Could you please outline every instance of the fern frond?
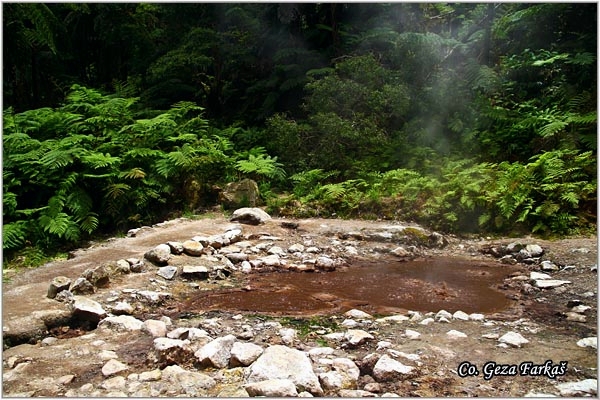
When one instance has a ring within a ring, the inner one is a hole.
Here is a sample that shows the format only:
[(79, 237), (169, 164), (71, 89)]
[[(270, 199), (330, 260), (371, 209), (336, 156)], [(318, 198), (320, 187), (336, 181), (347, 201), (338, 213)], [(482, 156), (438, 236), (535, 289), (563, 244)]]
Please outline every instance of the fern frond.
[(24, 245), (27, 237), (26, 229), (26, 225), (24, 221), (18, 221), (10, 223), (6, 224), (3, 224), (2, 232), (3, 238), (3, 250), (10, 250), (19, 248)]
[(132, 188), (128, 185), (123, 183), (114, 183), (109, 185), (105, 188), (105, 197), (111, 200), (114, 200), (120, 197)]
[(119, 177), (129, 179), (142, 179), (146, 177), (146, 173), (140, 168), (133, 168), (130, 170), (119, 173)]
[(116, 164), (120, 163), (121, 159), (118, 157), (114, 157), (107, 153), (105, 154), (95, 152), (82, 157), (81, 160), (83, 163), (89, 166), (93, 169), (98, 169), (107, 167)]

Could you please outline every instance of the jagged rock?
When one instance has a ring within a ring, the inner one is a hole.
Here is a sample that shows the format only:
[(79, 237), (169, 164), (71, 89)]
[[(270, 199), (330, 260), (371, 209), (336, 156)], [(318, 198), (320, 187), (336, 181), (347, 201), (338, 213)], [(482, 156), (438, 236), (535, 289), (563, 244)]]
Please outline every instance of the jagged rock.
[(108, 329), (118, 331), (127, 331), (142, 330), (143, 322), (134, 317), (126, 315), (121, 315), (119, 316), (112, 316), (104, 318), (99, 324), (97, 328), (101, 328)]
[(67, 277), (63, 276), (58, 276), (53, 279), (50, 283), (47, 294), (47, 298), (54, 299), (58, 293), (64, 290), (68, 290), (71, 284), (71, 279)]
[(128, 274), (131, 272), (131, 268), (130, 264), (127, 260), (121, 259), (116, 261), (114, 265), (112, 267), (114, 273), (117, 274)]
[[(135, 273), (139, 273), (143, 271), (145, 265), (143, 261), (144, 260), (130, 259), (126, 261), (128, 261), (130, 265), (130, 268), (131, 272)], [(134, 262), (132, 261), (137, 260)]]
[(166, 265), (171, 257), (171, 248), (166, 244), (161, 244), (146, 252), (144, 256), (147, 260), (157, 265)]
[(350, 329), (345, 333), (344, 338), (345, 340), (352, 345), (355, 346), (362, 344), (370, 340), (374, 340), (374, 336), (362, 330), (356, 330)]
[(181, 274), (182, 277), (189, 279), (206, 280), (209, 276), (209, 269), (205, 266), (196, 266), (186, 265), (182, 267)]
[(244, 388), (251, 397), (263, 396), (268, 397), (297, 397), (298, 394), (295, 383), (289, 379), (271, 379), (259, 382), (251, 383), (244, 385)]
[(267, 348), (259, 358), (249, 367), (248, 371), (247, 382), (252, 383), (272, 379), (289, 379), (293, 381), (299, 391), (305, 390), (316, 396), (322, 396), (323, 392), (318, 379), (313, 370), (308, 356), (303, 352), (280, 345), (275, 345)]
[(268, 214), (259, 208), (241, 208), (234, 211), (229, 221), (236, 221), (241, 223), (253, 225), (257, 225), (262, 224), (272, 219)]
[(65, 290), (58, 292), (55, 298), (55, 300), (60, 302), (67, 303), (67, 304), (72, 302), (74, 294), (69, 290)]
[(259, 268), (264, 266), (271, 267), (278, 267), (282, 264), (280, 259), (279, 256), (275, 255), (271, 255), (263, 257), (254, 260), (250, 260), (251, 265), (255, 268)]
[(189, 346), (191, 341), (187, 340), (172, 339), (165, 337), (159, 337), (154, 339), (154, 349), (157, 362), (161, 365), (169, 365), (187, 362), (193, 357), (193, 349)]
[(534, 271), (533, 271), (531, 272), (530, 273), (530, 280), (534, 281), (541, 280), (545, 280), (552, 279), (552, 277), (551, 276), (547, 274)]
[(150, 319), (143, 322), (143, 325), (141, 331), (149, 334), (153, 337), (162, 337), (166, 336), (167, 330), (166, 322), (157, 320)]
[(138, 381), (142, 382), (146, 382), (159, 381), (162, 377), (162, 371), (159, 369), (153, 369), (155, 370), (146, 371), (139, 373), (138, 380)]
[(228, 366), (231, 355), (231, 350), (236, 340), (236, 337), (232, 335), (228, 335), (223, 337), (217, 338), (205, 345), (194, 354), (203, 366), (213, 366), (219, 368), (224, 368)]
[(253, 343), (245, 343), (236, 341), (232, 346), (231, 351), (230, 366), (235, 367), (241, 366), (242, 367), (246, 367), (252, 364), (263, 352), (263, 348)]
[(400, 246), (399, 246), (394, 249), (390, 251), (391, 254), (398, 257), (406, 257), (411, 256), (411, 253), (407, 251), (404, 247)]
[(356, 388), (357, 382), (360, 375), (360, 371), (357, 365), (351, 360), (347, 358), (334, 358), (332, 364), (333, 371), (338, 373), (341, 377), (342, 386), (338, 389), (352, 389)]
[(103, 309), (101, 304), (93, 300), (86, 297), (78, 296), (74, 296), (74, 300), (71, 306), (73, 317), (88, 321), (95, 323), (99, 322), (102, 318), (106, 316), (106, 311)]
[(597, 349), (598, 338), (596, 337), (587, 337), (577, 341), (577, 346), (582, 347), (590, 347), (594, 349)]
[(236, 243), (242, 240), (243, 236), (242, 233), (242, 229), (236, 227), (234, 228), (228, 229), (223, 235), (224, 238), (229, 241), (230, 244)]
[(166, 266), (158, 268), (156, 274), (165, 279), (170, 280), (174, 279), (179, 269), (175, 266)]
[(158, 305), (162, 303), (166, 299), (171, 297), (171, 294), (167, 292), (161, 292), (145, 290), (137, 292), (137, 296), (142, 300), (149, 303), (154, 305)]
[(497, 340), (501, 343), (505, 343), (515, 347), (520, 347), (525, 344), (529, 343), (529, 340), (525, 339), (523, 336), (518, 333), (511, 331), (498, 338), (500, 339)]
[(597, 394), (597, 388), (598, 386), (597, 379), (586, 379), (581, 381), (575, 382), (568, 382), (560, 383), (556, 385), (557, 388), (560, 392), (561, 396), (571, 397), (572, 396), (580, 396), (585, 394), (589, 394), (593, 395)]
[(204, 251), (204, 247), (203, 246), (200, 242), (193, 240), (187, 240), (182, 243), (184, 253), (191, 256), (198, 256), (202, 255)]
[(102, 374), (106, 377), (119, 374), (120, 373), (128, 370), (129, 368), (128, 366), (114, 359), (110, 359), (102, 368)]
[(395, 381), (402, 379), (403, 376), (412, 372), (414, 368), (410, 366), (405, 365), (400, 362), (395, 360), (387, 355), (382, 355), (376, 363), (373, 368), (373, 376), (378, 382)]
[(82, 277), (78, 277), (70, 286), (69, 291), (75, 295), (80, 295), (93, 294), (95, 291), (95, 289), (91, 282), (86, 279)]
[(228, 183), (225, 187), (219, 194), (219, 202), (227, 209), (231, 209), (244, 206), (256, 207), (260, 201), (260, 195), (257, 183), (250, 179), (245, 179), (238, 182), (234, 182)]

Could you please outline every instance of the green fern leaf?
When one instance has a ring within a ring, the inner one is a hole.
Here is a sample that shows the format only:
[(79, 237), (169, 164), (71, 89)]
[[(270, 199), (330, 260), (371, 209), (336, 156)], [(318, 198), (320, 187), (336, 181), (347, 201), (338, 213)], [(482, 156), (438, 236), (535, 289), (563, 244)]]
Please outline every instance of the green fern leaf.
[(10, 223), (6, 224), (3, 224), (2, 232), (3, 238), (3, 250), (9, 250), (16, 249), (24, 245), (27, 236), (25, 223), (22, 221), (18, 221)]
[(128, 185), (123, 183), (116, 183), (108, 185), (105, 189), (105, 197), (111, 200), (114, 200), (122, 196), (128, 191), (132, 188)]

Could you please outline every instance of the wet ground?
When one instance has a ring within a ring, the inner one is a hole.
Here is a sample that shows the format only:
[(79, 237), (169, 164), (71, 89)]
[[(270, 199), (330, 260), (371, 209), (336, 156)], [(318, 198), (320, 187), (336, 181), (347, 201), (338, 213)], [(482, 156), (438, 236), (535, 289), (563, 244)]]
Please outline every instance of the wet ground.
[(373, 314), (401, 313), (410, 310), (425, 312), (443, 309), (452, 312), (460, 310), (469, 313), (493, 313), (502, 311), (515, 304), (496, 286), (517, 269), (491, 262), (480, 262), (457, 257), (436, 257), (412, 261), (400, 261), (389, 258), (369, 262), (365, 261), (355, 263), (349, 267), (331, 272), (300, 273), (296, 272), (273, 272), (257, 274), (245, 278), (241, 284), (242, 288), (205, 292), (186, 302), (182, 307), (183, 311), (216, 310), (262, 313), (277, 315), (309, 316), (341, 313), (356, 307)]

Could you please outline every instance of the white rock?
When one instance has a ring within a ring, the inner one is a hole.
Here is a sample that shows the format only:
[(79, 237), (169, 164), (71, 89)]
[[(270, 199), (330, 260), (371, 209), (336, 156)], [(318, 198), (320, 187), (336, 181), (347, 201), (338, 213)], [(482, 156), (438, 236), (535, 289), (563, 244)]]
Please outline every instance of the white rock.
[(235, 221), (246, 224), (255, 225), (262, 224), (270, 220), (271, 220), (271, 216), (261, 209), (259, 208), (249, 208), (241, 208), (234, 211), (229, 221)]
[(167, 328), (165, 322), (151, 319), (144, 321), (141, 331), (149, 334), (154, 337), (162, 337), (166, 336)]
[(281, 256), (285, 256), (286, 254), (286, 253), (281, 247), (277, 246), (272, 246), (267, 252), (268, 254)]
[(118, 374), (121, 372), (128, 370), (129, 368), (128, 366), (114, 359), (110, 359), (102, 368), (102, 374), (107, 377), (110, 376)]
[(291, 328), (282, 328), (279, 330), (279, 334), (284, 344), (288, 345), (292, 345), (297, 338), (297, 331)]
[(373, 316), (363, 311), (356, 309), (352, 309), (348, 311), (343, 315), (349, 318), (360, 319), (371, 319), (374, 317)]
[(378, 382), (391, 381), (397, 381), (402, 379), (404, 375), (408, 374), (412, 372), (414, 368), (403, 364), (387, 355), (383, 355), (376, 363), (373, 369), (373, 376)]
[(277, 267), (281, 265), (282, 263), (279, 256), (277, 255), (268, 255), (270, 256), (263, 257), (259, 259), (262, 265), (270, 266), (271, 267)]
[(160, 369), (153, 369), (155, 370), (141, 372), (138, 377), (139, 382), (144, 382), (157, 381), (161, 379), (162, 375), (162, 373)]
[(214, 340), (205, 345), (194, 354), (203, 366), (213, 366), (217, 368), (224, 368), (228, 366), (231, 355), (231, 350), (236, 340), (236, 337), (232, 335), (226, 335), (228, 336), (221, 337)]
[(171, 249), (169, 245), (165, 244), (161, 244), (145, 253), (144, 256), (145, 258), (154, 263), (161, 265), (166, 264), (171, 257)]
[(464, 312), (460, 310), (458, 310), (452, 315), (453, 319), (461, 320), (465, 321), (469, 320), (469, 315)]
[(311, 358), (317, 358), (333, 354), (335, 350), (333, 348), (329, 347), (316, 347), (309, 350), (308, 353)]
[(177, 365), (171, 365), (162, 370), (162, 381), (166, 381), (178, 387), (182, 388), (183, 394), (188, 395), (185, 397), (205, 397), (206, 393), (205, 391), (215, 386), (216, 382), (214, 379), (207, 375), (199, 372), (189, 371), (186, 370)]
[(539, 280), (553, 279), (551, 278), (553, 277), (547, 274), (534, 271), (533, 271), (531, 272), (530, 273), (530, 279), (534, 281)]
[(595, 349), (597, 349), (597, 343), (598, 341), (597, 337), (587, 337), (577, 341), (577, 345), (580, 347), (591, 347)]
[(440, 320), (440, 319), (444, 318), (447, 320), (453, 319), (452, 318), (452, 314), (445, 310), (440, 310), (439, 312), (435, 314), (435, 320), (439, 322)]
[(263, 353), (248, 369), (247, 382), (252, 383), (272, 379), (291, 379), (299, 390), (305, 390), (316, 396), (322, 396), (323, 392), (318, 379), (313, 371), (311, 363), (307, 355), (299, 350), (293, 349), (280, 345), (276, 345), (266, 348)]
[(483, 321), (485, 318), (484, 314), (478, 313), (471, 313), (473, 314), (469, 314), (469, 319), (473, 321)]
[(446, 334), (449, 338), (454, 339), (466, 338), (468, 336), (464, 333), (456, 330), (451, 330), (446, 333)]
[(295, 383), (289, 379), (270, 379), (263, 381), (245, 384), (244, 387), (248, 394), (252, 397), (262, 396), (267, 397), (297, 397), (298, 394)]
[(264, 352), (263, 348), (258, 345), (251, 343), (235, 342), (231, 349), (231, 355), (230, 364), (233, 368), (238, 366), (245, 367), (250, 365)]
[(357, 365), (351, 360), (347, 358), (333, 358), (332, 368), (343, 376), (344, 388), (348, 387), (355, 386), (360, 375), (360, 371)]
[(591, 394), (593, 395), (597, 393), (597, 388), (598, 386), (597, 379), (586, 379), (581, 381), (575, 382), (567, 382), (556, 385), (560, 392), (561, 396), (572, 396), (586, 394)]
[(103, 389), (111, 391), (115, 391), (125, 389), (126, 385), (126, 381), (125, 377), (121, 376), (116, 376), (111, 378), (107, 379), (99, 385)]
[(173, 339), (164, 337), (154, 338), (153, 344), (154, 342), (154, 349), (158, 351), (164, 351), (176, 348), (184, 348), (191, 343), (189, 340), (185, 340)]
[(547, 260), (541, 262), (541, 269), (544, 271), (558, 271), (559, 269), (559, 267), (552, 262)]
[(374, 336), (362, 330), (349, 329), (344, 335), (344, 339), (348, 341), (352, 345), (359, 345), (368, 341), (374, 339)]
[(407, 329), (406, 328), (405, 333), (406, 337), (410, 340), (416, 340), (420, 339), (421, 334), (418, 332), (413, 330)]
[(435, 321), (434, 319), (429, 317), (430, 318), (426, 318), (422, 320), (419, 324), (424, 325), (426, 326)]
[(525, 339), (521, 334), (511, 331), (498, 338), (499, 343), (503, 343), (516, 347), (520, 347), (525, 344), (529, 343), (529, 340)]
[(582, 305), (577, 305), (579, 306), (575, 306), (570, 310), (573, 312), (580, 313), (584, 313), (592, 308), (590, 306)]
[(326, 391), (336, 391), (342, 389), (350, 387), (348, 386), (344, 387), (343, 375), (336, 371), (329, 371), (319, 374), (318, 377), (322, 387)]
[(542, 247), (538, 245), (534, 244), (528, 244), (527, 246), (526, 244), (525, 250), (530, 253), (532, 257), (538, 257), (542, 255), (544, 251)]
[(571, 281), (561, 280), (545, 279), (543, 280), (539, 280), (535, 281), (535, 286), (541, 288), (550, 288), (562, 286), (562, 285), (571, 283)]
[(93, 300), (83, 296), (73, 296), (73, 302), (71, 306), (73, 314), (80, 318), (88, 320), (94, 320), (99, 321), (102, 317), (106, 316), (106, 311), (103, 309), (101, 304)]
[(141, 330), (143, 326), (143, 322), (139, 320), (132, 316), (126, 315), (122, 315), (118, 316), (114, 316), (108, 317), (99, 322), (98, 328), (109, 329), (117, 331), (130, 331)]
[(396, 315), (384, 317), (377, 319), (376, 322), (381, 323), (386, 323), (391, 322), (398, 323), (409, 320), (409, 317), (402, 315), (398, 314), (400, 315)]
[(353, 329), (351, 328), (356, 328), (359, 324), (358, 322), (352, 319), (345, 319), (341, 324), (343, 327)]
[(250, 262), (248, 261), (243, 261), (241, 264), (241, 271), (244, 273), (250, 273), (252, 270), (252, 266)]
[(319, 256), (321, 257), (317, 257), (315, 264), (316, 268), (322, 269), (326, 271), (334, 270), (335, 268), (335, 261), (329, 257), (323, 256)]
[(167, 333), (166, 337), (173, 339), (188, 340), (191, 342), (201, 339), (202, 340), (214, 340), (205, 330), (197, 328), (192, 328), (180, 327), (173, 330)]
[(183, 251), (186, 254), (192, 256), (199, 256), (203, 254), (204, 250), (204, 249), (203, 245), (199, 242), (195, 240), (187, 240), (182, 243)]
[(291, 253), (303, 252), (305, 249), (305, 247), (301, 244), (294, 244), (289, 247), (288, 248), (288, 252)]

